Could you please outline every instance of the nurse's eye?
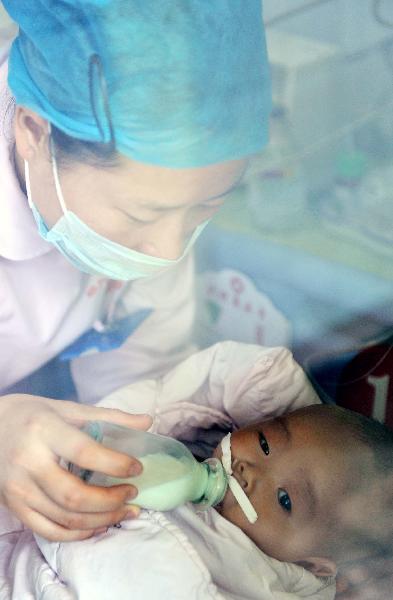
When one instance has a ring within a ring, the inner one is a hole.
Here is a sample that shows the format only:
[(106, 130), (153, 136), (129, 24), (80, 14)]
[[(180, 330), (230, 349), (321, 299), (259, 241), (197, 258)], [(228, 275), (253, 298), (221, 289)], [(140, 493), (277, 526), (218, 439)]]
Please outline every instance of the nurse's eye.
[(137, 225), (142, 225), (140, 226), (147, 225), (153, 223), (157, 220), (157, 216), (143, 216), (143, 217), (140, 215), (138, 216), (127, 211), (122, 210), (121, 212), (126, 216), (128, 220)]
[(154, 222), (154, 220), (144, 220), (137, 217), (131, 215), (127, 213), (127, 216), (130, 221), (134, 224), (144, 226), (142, 225), (147, 225)]
[(288, 494), (285, 490), (281, 489), (279, 489), (277, 495), (280, 506), (287, 512), (291, 512), (292, 508), (292, 505), (291, 500)]
[(265, 455), (269, 455), (270, 451), (270, 449), (267, 441), (265, 437), (262, 432), (259, 432), (259, 443), (261, 448)]

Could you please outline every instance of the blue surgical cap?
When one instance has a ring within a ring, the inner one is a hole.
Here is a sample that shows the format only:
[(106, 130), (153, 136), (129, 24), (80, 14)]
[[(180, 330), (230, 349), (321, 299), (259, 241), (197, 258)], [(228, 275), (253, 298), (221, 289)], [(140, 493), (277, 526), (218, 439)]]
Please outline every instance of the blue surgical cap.
[(260, 151), (266, 143), (271, 102), (270, 82), (260, 0), (3, 0), (3, 4), (20, 29), (11, 51), (9, 66), (9, 84), (18, 104), (31, 108), (67, 134), (78, 139), (95, 142), (114, 140), (117, 150), (138, 161), (176, 168), (195, 167), (240, 158)]

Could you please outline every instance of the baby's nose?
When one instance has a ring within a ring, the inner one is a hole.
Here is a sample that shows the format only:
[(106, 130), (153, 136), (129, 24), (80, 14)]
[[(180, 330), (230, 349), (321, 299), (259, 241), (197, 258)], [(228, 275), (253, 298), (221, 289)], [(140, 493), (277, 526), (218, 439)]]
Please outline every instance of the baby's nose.
[(233, 471), (233, 475), (237, 480), (240, 485), (245, 492), (250, 488), (251, 482), (251, 471), (249, 467), (245, 461), (234, 459), (232, 467)]

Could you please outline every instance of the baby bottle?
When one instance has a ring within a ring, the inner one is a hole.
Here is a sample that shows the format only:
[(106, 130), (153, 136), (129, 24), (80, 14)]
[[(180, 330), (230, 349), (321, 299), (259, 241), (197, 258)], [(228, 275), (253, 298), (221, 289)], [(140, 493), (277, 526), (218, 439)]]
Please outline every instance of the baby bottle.
[(143, 472), (138, 476), (127, 478), (116, 478), (97, 472), (88, 471), (72, 464), (68, 465), (69, 470), (91, 484), (105, 487), (125, 483), (135, 485), (138, 489), (138, 496), (129, 503), (148, 509), (164, 511), (173, 509), (189, 501), (206, 508), (220, 503), (225, 495), (228, 483), (226, 474), (221, 462), (215, 458), (210, 458), (201, 463), (196, 460), (184, 444), (172, 438), (102, 422), (90, 422), (84, 430), (92, 437), (107, 447), (137, 458), (143, 464)]

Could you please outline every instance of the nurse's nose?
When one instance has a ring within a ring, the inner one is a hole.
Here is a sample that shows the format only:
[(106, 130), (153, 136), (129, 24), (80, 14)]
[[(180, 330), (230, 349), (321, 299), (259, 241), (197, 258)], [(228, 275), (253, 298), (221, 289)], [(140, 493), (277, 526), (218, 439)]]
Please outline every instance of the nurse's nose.
[(183, 224), (181, 220), (171, 221), (163, 220), (154, 224), (154, 228), (149, 228), (145, 239), (140, 245), (138, 249), (139, 251), (152, 256), (164, 259), (175, 260), (181, 257), (183, 253), (189, 238), (193, 232), (185, 232)]

